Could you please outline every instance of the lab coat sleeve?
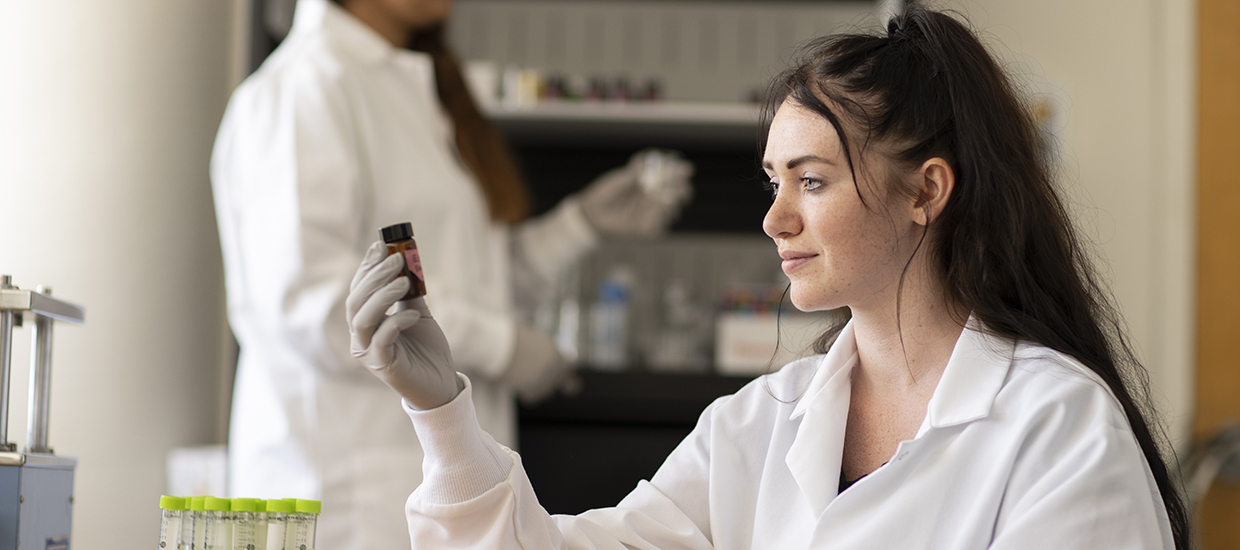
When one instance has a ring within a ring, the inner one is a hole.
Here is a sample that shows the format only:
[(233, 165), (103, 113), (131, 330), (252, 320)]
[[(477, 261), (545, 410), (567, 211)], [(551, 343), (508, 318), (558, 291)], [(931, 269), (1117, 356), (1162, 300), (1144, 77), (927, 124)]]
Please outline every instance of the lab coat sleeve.
[(526, 221), (514, 228), (511, 243), (514, 285), (518, 291), (515, 295), (520, 298), (541, 299), (553, 290), (553, 286), (569, 267), (598, 243), (599, 237), (586, 218), (577, 199), (571, 196), (565, 199), (551, 211), (539, 217)]
[(1117, 403), (1106, 390), (1097, 384), (1081, 381), (1066, 382), (1068, 392), (1042, 408), (1032, 424), (1014, 465), (1003, 499), (991, 548), (995, 550), (1038, 549), (1143, 549), (1174, 548), (1160, 494), (1135, 439)]
[[(519, 455), (499, 445), (477, 426), (468, 387), (454, 401), (431, 411), (417, 411), (405, 406), (426, 453), (422, 464), (424, 481), (409, 497), (406, 508), (413, 548), (509, 550), (531, 549), (590, 550), (653, 550), (667, 548), (706, 550), (712, 546), (704, 531), (679, 505), (686, 500), (698, 499), (705, 503), (707, 475), (700, 456), (669, 459), (652, 482), (643, 482), (616, 507), (592, 510), (577, 516), (551, 515), (542, 508), (522, 467)], [(696, 454), (708, 449), (698, 429), (672, 454)], [(676, 499), (658, 484), (660, 479), (679, 479), (672, 488), (697, 494)], [(669, 472), (686, 466), (689, 471)]]

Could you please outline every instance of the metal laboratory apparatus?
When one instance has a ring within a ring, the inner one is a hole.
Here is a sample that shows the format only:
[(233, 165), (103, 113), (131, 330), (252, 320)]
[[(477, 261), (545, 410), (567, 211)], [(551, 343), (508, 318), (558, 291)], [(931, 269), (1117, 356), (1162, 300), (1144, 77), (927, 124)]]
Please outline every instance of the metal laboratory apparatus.
[[(39, 287), (33, 291), (13, 287), (10, 275), (2, 275), (0, 279), (0, 550), (68, 550), (72, 519), (73, 480), (77, 459), (54, 455), (47, 438), (50, 401), (52, 330), (55, 320), (79, 324), (84, 323), (84, 308), (51, 296), (51, 288)], [(24, 325), (31, 326), (32, 341), (27, 444), (23, 452), (18, 452), (16, 445), (8, 441), (9, 384), (13, 329)]]

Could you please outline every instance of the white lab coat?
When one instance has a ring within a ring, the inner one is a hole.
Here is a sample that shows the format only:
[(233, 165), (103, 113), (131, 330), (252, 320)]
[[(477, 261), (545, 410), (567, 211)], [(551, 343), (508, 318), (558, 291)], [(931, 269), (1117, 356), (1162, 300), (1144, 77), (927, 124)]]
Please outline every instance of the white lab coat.
[(379, 227), (412, 221), (426, 277), (427, 299), (451, 345), (457, 368), (473, 376), (475, 405), (483, 428), (507, 445), (515, 444), (515, 409), (511, 391), (498, 381), (510, 362), (514, 345), (513, 280), (548, 283), (557, 271), (592, 246), (596, 238), (574, 201), (516, 229), (491, 221), (483, 193), (456, 156), (452, 127), (436, 97), (432, 61), (424, 54), (395, 48), (339, 7), (322, 0), (301, 0), (290, 35), (257, 72), (234, 91), (216, 141), (211, 170), (226, 276), (229, 317), (240, 351), (230, 431), (229, 490), (234, 496), (315, 498), (323, 501), (318, 536), (320, 547), (338, 550), (408, 547), (402, 503), (419, 481), (421, 451), (392, 392), (351, 358), (343, 305), (352, 277), (368, 245), (379, 238)]
[(713, 403), (649, 482), (643, 481), (615, 508), (593, 510), (577, 516), (548, 516), (538, 503), (516, 455), (475, 430), (467, 430), (472, 414), (467, 397), (430, 411), (406, 410), (429, 451), (423, 466), (427, 481), (412, 494), (406, 507), (414, 547), (438, 549), (805, 549), (1132, 549), (1175, 548), (1159, 491), (1118, 402), (1096, 376), (1072, 359), (1049, 349), (965, 330), (958, 341), (916, 437), (901, 443), (889, 462), (837, 495), (852, 368), (858, 359), (851, 324), (826, 355), (799, 360)]

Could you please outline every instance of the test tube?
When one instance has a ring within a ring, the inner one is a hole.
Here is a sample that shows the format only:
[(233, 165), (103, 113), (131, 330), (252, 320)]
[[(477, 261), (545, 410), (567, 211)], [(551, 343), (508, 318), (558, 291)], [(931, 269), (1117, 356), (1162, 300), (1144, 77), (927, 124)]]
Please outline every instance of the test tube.
[(284, 550), (295, 550), (297, 547), (295, 539), (295, 535), (298, 516), (296, 510), (297, 499), (293, 498), (285, 498), (280, 500), (287, 508), (285, 537), (284, 544)]
[(229, 502), (232, 514), (232, 529), (231, 550), (256, 550), (257, 546), (256, 539), (256, 526), (255, 515), (257, 500), (249, 498), (234, 498)]
[(286, 546), (286, 550), (313, 550), (315, 545), (315, 538), (318, 514), (321, 510), (321, 502), (316, 500), (304, 500), (298, 499), (295, 505), (295, 513), (290, 516), (288, 537), (290, 542)]
[(229, 545), (232, 537), (230, 512), (231, 502), (227, 499), (211, 497), (206, 497), (204, 504), (206, 518), (203, 545), (203, 550), (229, 550)]
[(159, 540), (159, 550), (175, 550), (179, 545), (182, 521), (186, 507), (184, 498), (164, 495), (160, 497), (161, 521)]
[[(205, 499), (208, 497), (200, 496), (189, 498), (191, 511), (189, 520), (184, 522), (182, 542), (188, 546), (183, 547), (189, 550), (204, 550), (204, 538), (206, 530), (206, 522)], [(188, 533), (184, 530), (188, 526)]]
[(288, 514), (295, 510), (295, 503), (284, 500), (273, 499), (267, 501), (266, 506), (268, 520), (267, 543), (267, 550), (285, 550)]
[(255, 502), (256, 507), (255, 514), (255, 550), (266, 550), (267, 546), (268, 518), (266, 510), (266, 500), (256, 499)]

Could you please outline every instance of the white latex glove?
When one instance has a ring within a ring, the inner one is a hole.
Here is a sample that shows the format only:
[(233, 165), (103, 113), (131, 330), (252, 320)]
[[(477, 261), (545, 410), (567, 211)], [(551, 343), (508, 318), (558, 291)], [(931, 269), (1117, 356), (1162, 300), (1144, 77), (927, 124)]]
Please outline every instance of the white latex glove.
[(604, 173), (579, 194), (581, 205), (586, 218), (599, 233), (611, 235), (653, 236), (665, 231), (679, 213), (682, 206), (692, 197), (690, 178), (693, 172), (692, 164), (670, 151), (646, 150), (634, 154), (627, 166)]
[(503, 378), (516, 392), (521, 401), (527, 404), (533, 404), (550, 396), (572, 370), (572, 366), (563, 358), (553, 340), (547, 335), (534, 329), (521, 325), (517, 325), (513, 357), (509, 367)]
[(386, 246), (377, 241), (370, 247), (353, 279), (345, 305), (350, 334), (352, 355), (416, 409), (427, 410), (446, 404), (464, 389), (454, 369), (449, 344), (422, 297), (401, 303), (401, 310), (389, 316), (386, 312), (409, 290), (410, 283), (406, 277), (399, 277), (404, 260), (400, 255), (386, 256)]

